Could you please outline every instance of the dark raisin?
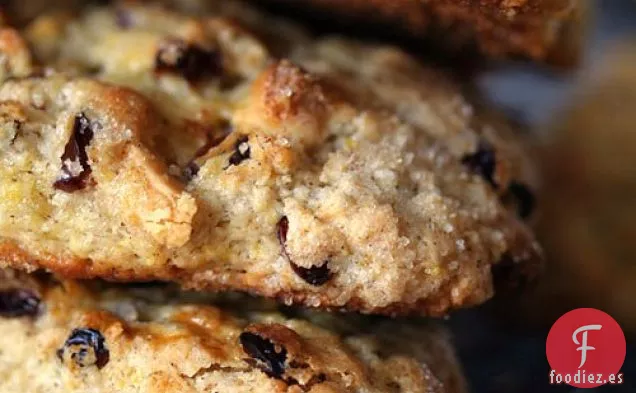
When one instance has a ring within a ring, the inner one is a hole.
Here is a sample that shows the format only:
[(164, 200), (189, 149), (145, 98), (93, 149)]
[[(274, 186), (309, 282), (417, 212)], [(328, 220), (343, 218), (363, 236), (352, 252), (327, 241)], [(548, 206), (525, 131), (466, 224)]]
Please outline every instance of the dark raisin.
[(287, 352), (284, 347), (276, 345), (271, 341), (251, 332), (242, 332), (239, 338), (244, 352), (253, 359), (257, 360), (260, 368), (268, 375), (275, 378), (281, 379), (285, 371), (285, 364), (287, 357)]
[(299, 276), (306, 282), (314, 286), (319, 286), (323, 285), (331, 279), (332, 275), (330, 270), (328, 266), (328, 262), (326, 262), (320, 266), (313, 266), (309, 268), (305, 268), (291, 263), (291, 266), (295, 273)]
[(277, 235), (281, 248), (281, 254), (285, 257), (296, 274), (303, 279), (303, 280), (311, 285), (320, 286), (326, 283), (332, 278), (332, 274), (328, 266), (328, 261), (326, 261), (320, 266), (312, 266), (309, 268), (302, 267), (295, 264), (290, 258), (285, 245), (287, 237), (288, 227), (288, 219), (285, 215), (279, 221), (277, 225)]
[(219, 87), (221, 91), (227, 91), (231, 90), (235, 88), (245, 81), (245, 79), (242, 75), (230, 74), (226, 72), (220, 80)]
[(96, 76), (102, 73), (103, 71), (103, 67), (98, 65), (94, 66), (87, 66), (84, 70), (84, 72), (88, 75), (92, 76)]
[(206, 141), (195, 153), (194, 157), (183, 170), (183, 178), (187, 181), (191, 181), (198, 173), (200, 169), (199, 163), (195, 160), (207, 154), (209, 150), (221, 144), (233, 130), (233, 126), (229, 121), (223, 120), (219, 125), (206, 135)]
[(325, 374), (321, 373), (319, 374), (313, 375), (309, 381), (305, 384), (305, 388), (309, 388), (315, 385), (320, 384), (326, 381), (327, 380), (327, 376)]
[(522, 184), (517, 182), (511, 182), (508, 189), (508, 194), (514, 201), (517, 207), (517, 212), (520, 217), (524, 219), (529, 217), (534, 210), (536, 203), (536, 199), (534, 195), (529, 188)]
[(474, 173), (478, 174), (494, 187), (498, 186), (494, 178), (496, 167), (496, 154), (494, 149), (487, 143), (483, 141), (480, 141), (477, 150), (472, 154), (464, 156), (461, 162)]
[(277, 225), (277, 237), (282, 248), (283, 254), (287, 254), (286, 250), (285, 245), (287, 238), (288, 229), (289, 225), (289, 221), (287, 217), (283, 216), (279, 221)]
[(505, 253), (501, 258), (499, 262), (491, 267), (491, 273), (493, 277), (493, 281), (495, 288), (498, 292), (509, 293), (518, 293), (528, 288), (535, 282), (541, 269), (539, 260), (516, 260), (510, 253)]
[(201, 47), (195, 44), (187, 43), (179, 38), (171, 38), (162, 42), (157, 53), (155, 61), (155, 72), (159, 73), (172, 73), (181, 75), (190, 82), (195, 82), (208, 77), (213, 77), (221, 75), (223, 70), (222, 59), (220, 53), (216, 50)]
[(128, 10), (120, 8), (115, 9), (115, 21), (118, 27), (119, 27), (123, 29), (127, 29), (131, 28), (134, 24), (134, 22), (131, 14)]
[(34, 292), (28, 289), (8, 289), (0, 291), (0, 316), (10, 318), (28, 316), (34, 316), (39, 313), (41, 300)]
[(183, 170), (183, 178), (188, 182), (192, 180), (198, 173), (200, 169), (199, 165), (194, 161), (191, 161)]
[(21, 132), (22, 124), (19, 120), (14, 119), (12, 123), (12, 126), (10, 130), (8, 130), (10, 136), (10, 145), (14, 145)]
[(248, 144), (248, 138), (244, 136), (238, 139), (235, 145), (235, 149), (234, 153), (230, 156), (229, 161), (229, 165), (237, 166), (243, 161), (250, 158), (250, 148)]
[(102, 334), (98, 330), (87, 328), (81, 328), (79, 329), (74, 329), (71, 334), (65, 342), (63, 347), (57, 351), (57, 355), (60, 360), (64, 361), (65, 357), (69, 357), (74, 363), (80, 367), (85, 367), (94, 365), (99, 369), (103, 368), (108, 363), (110, 356), (109, 351), (105, 345), (105, 340)]
[(86, 150), (93, 137), (93, 131), (89, 120), (82, 112), (75, 117), (72, 135), (65, 147), (65, 151), (61, 157), (62, 164), (60, 177), (54, 182), (54, 187), (65, 192), (72, 192), (80, 190), (86, 187), (92, 170), (88, 162), (88, 156)]

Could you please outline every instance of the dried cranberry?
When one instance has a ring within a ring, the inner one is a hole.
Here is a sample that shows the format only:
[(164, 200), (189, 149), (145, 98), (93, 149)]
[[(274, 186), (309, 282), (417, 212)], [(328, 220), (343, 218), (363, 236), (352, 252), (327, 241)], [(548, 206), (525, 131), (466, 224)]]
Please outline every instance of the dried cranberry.
[[(61, 157), (62, 164), (61, 171), (61, 176), (54, 182), (54, 187), (66, 192), (74, 192), (85, 188), (92, 171), (88, 162), (88, 156), (86, 150), (93, 137), (93, 131), (89, 120), (82, 112), (75, 117), (72, 135), (65, 147), (65, 151)], [(81, 169), (78, 171), (78, 164)]]
[(36, 293), (28, 289), (9, 289), (0, 291), (0, 316), (10, 318), (28, 316), (34, 316), (39, 313), (41, 300)]
[(240, 164), (243, 160), (249, 159), (251, 154), (249, 145), (248, 144), (248, 137), (245, 136), (238, 139), (235, 145), (235, 149), (234, 153), (230, 156), (229, 160), (229, 164), (236, 166)]
[(536, 203), (536, 199), (534, 195), (529, 188), (522, 184), (517, 182), (511, 182), (508, 189), (508, 195), (510, 195), (514, 201), (517, 207), (517, 211), (519, 216), (524, 219), (529, 217), (534, 210)]
[(102, 334), (98, 330), (87, 328), (82, 328), (78, 329), (74, 329), (71, 334), (65, 342), (63, 347), (57, 351), (57, 355), (60, 360), (64, 361), (66, 355), (80, 367), (85, 367), (94, 365), (99, 369), (103, 368), (108, 363), (110, 356), (109, 351), (105, 345), (105, 340)]
[(314, 286), (320, 286), (326, 283), (332, 278), (332, 274), (328, 266), (328, 261), (326, 261), (320, 266), (312, 266), (309, 268), (299, 266), (292, 262), (286, 249), (286, 243), (288, 228), (288, 218), (285, 216), (279, 220), (277, 227), (277, 236), (281, 247), (281, 251), (283, 255), (288, 261), (294, 272), (306, 282)]
[(462, 163), (474, 173), (478, 174), (494, 187), (498, 186), (494, 178), (496, 167), (496, 153), (492, 146), (481, 140), (477, 149), (474, 153), (467, 155), (462, 159)]
[(188, 43), (179, 38), (171, 38), (164, 41), (160, 46), (155, 59), (155, 72), (160, 73), (172, 73), (181, 75), (190, 82), (195, 82), (208, 77), (218, 76), (222, 74), (223, 68), (221, 56), (218, 51), (202, 47), (195, 44)]
[(276, 345), (269, 340), (251, 332), (242, 332), (239, 338), (243, 350), (247, 355), (256, 360), (259, 367), (267, 374), (272, 377), (281, 379), (285, 371), (285, 365), (287, 358), (287, 352), (284, 347)]

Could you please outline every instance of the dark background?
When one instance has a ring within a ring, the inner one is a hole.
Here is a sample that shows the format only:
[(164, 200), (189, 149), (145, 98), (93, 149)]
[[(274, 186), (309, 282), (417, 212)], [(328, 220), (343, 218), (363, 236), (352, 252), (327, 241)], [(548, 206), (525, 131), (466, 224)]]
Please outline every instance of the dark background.
[[(594, 392), (636, 392), (636, 341), (628, 339), (628, 349), (626, 361), (623, 369), (625, 384), (618, 386), (606, 386), (593, 389), (576, 389), (571, 387), (547, 385), (549, 368), (545, 354), (545, 341), (549, 330), (524, 328), (520, 326), (513, 327), (505, 323), (505, 316), (493, 311), (492, 305), (486, 305), (478, 309), (462, 311), (453, 315), (447, 322), (453, 331), (460, 356), (474, 393), (532, 393), (555, 392), (571, 393)], [(566, 106), (572, 97), (602, 62), (604, 56), (616, 42), (631, 38), (636, 42), (636, 0), (598, 0), (595, 5), (596, 10), (588, 37), (583, 67), (573, 74), (555, 74), (527, 65), (509, 66), (486, 72), (478, 78), (479, 87), (492, 101), (522, 122), (530, 125), (532, 130), (537, 133), (545, 132), (546, 126), (556, 114)], [(508, 309), (510, 316), (521, 310)]]
[(591, 21), (591, 26), (587, 34), (586, 45), (582, 67), (576, 73), (555, 73), (529, 65), (506, 66), (481, 74), (478, 78), (478, 83), (481, 89), (495, 103), (508, 109), (522, 121), (539, 128), (547, 122), (570, 101), (569, 99), (603, 61), (605, 55), (618, 42), (628, 40), (636, 41), (636, 0), (595, 0)]
[[(619, 393), (636, 392), (636, 348), (629, 341), (626, 361), (622, 369), (625, 381), (624, 385), (606, 386), (593, 389), (578, 389), (566, 386), (552, 386), (548, 384), (549, 366), (546, 359), (545, 346), (548, 330), (536, 329), (524, 329), (520, 327), (512, 327), (504, 322), (501, 315), (493, 310), (492, 305), (488, 304), (477, 309), (466, 310), (455, 313), (446, 322), (453, 332), (456, 346), (473, 393), (575, 393), (596, 392)], [(517, 310), (509, 310), (511, 314)]]

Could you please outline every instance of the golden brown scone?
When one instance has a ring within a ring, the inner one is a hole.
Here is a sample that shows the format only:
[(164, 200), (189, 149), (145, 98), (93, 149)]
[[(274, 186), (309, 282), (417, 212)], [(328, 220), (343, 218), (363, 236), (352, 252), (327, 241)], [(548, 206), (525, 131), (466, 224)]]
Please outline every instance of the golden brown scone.
[(467, 391), (446, 332), (434, 324), (398, 324), (388, 321), (372, 324), (368, 321), (340, 319), (325, 315), (300, 318), (288, 318), (276, 312), (264, 310), (241, 303), (227, 303), (224, 308), (212, 305), (203, 297), (177, 293), (167, 288), (114, 288), (94, 283), (86, 284), (69, 281), (55, 282), (51, 277), (32, 277), (9, 270), (0, 271), (0, 389), (5, 393), (27, 392), (31, 393), (114, 392), (128, 393), (293, 392), (358, 392), (461, 393)]
[[(494, 276), (534, 275), (540, 259), (538, 247), (524, 219), (533, 212), (533, 170), (515, 142), (508, 124), (469, 103), (455, 83), (441, 73), (421, 66), (395, 48), (367, 46), (339, 39), (312, 41), (298, 29), (254, 13), (236, 2), (210, 2), (200, 18), (155, 6), (125, 5), (80, 10), (75, 16), (58, 13), (37, 18), (23, 32), (42, 68), (30, 78), (11, 78), (0, 87), (0, 110), (3, 134), (0, 140), (0, 247), (3, 264), (30, 270), (43, 267), (66, 277), (96, 277), (123, 281), (153, 279), (177, 281), (188, 288), (245, 291), (313, 307), (353, 309), (371, 313), (445, 313), (447, 309), (480, 303), (492, 296)], [(245, 26), (216, 12), (241, 16)], [(272, 51), (285, 54), (280, 60)]]
[(383, 0), (268, 0), (268, 2), (323, 12), (327, 15), (339, 16), (347, 20), (364, 24), (378, 23), (395, 32), (422, 39), (427, 39), (445, 47), (446, 51), (457, 52), (476, 47), (480, 52), (493, 57), (524, 57), (561, 66), (573, 64), (579, 56), (585, 16), (589, 7), (588, 0)]
[(624, 329), (632, 334), (636, 333), (636, 285), (636, 248), (634, 244), (636, 233), (636, 107), (636, 42), (619, 46), (607, 60), (600, 73), (592, 76), (592, 82), (559, 122), (553, 139), (543, 152), (545, 187), (540, 224), (540, 235), (545, 246), (549, 265), (535, 296), (530, 298), (526, 310), (535, 318), (552, 323), (563, 313), (575, 307), (597, 307), (607, 312), (619, 321)]

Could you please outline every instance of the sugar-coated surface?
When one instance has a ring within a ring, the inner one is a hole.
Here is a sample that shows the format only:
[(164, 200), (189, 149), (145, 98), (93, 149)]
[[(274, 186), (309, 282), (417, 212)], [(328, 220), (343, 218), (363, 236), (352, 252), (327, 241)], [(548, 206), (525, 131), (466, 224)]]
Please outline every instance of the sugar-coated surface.
[[(511, 185), (521, 185), (531, 192), (536, 182), (523, 153), (512, 139), (510, 127), (496, 115), (471, 104), (450, 78), (435, 70), (424, 68), (395, 48), (367, 46), (337, 38), (315, 41), (295, 27), (259, 14), (237, 2), (182, 3), (183, 13), (155, 5), (118, 5), (41, 15), (19, 32), (7, 27), (0, 37), (8, 60), (6, 80), (0, 87), (0, 248), (3, 264), (28, 269), (43, 267), (69, 277), (101, 277), (111, 280), (164, 279), (199, 289), (247, 291), (308, 306), (357, 309), (365, 312), (442, 314), (450, 308), (481, 303), (493, 294), (493, 265), (506, 260), (498, 277), (533, 275), (540, 256), (532, 235), (517, 213), (524, 201), (515, 201)], [(288, 224), (283, 238), (279, 227), (284, 218)], [(91, 135), (87, 143), (81, 143), (84, 130)]]

